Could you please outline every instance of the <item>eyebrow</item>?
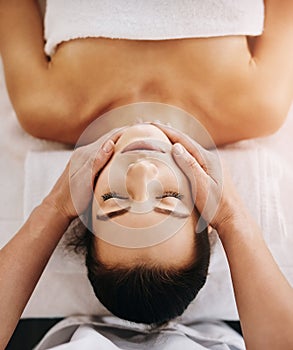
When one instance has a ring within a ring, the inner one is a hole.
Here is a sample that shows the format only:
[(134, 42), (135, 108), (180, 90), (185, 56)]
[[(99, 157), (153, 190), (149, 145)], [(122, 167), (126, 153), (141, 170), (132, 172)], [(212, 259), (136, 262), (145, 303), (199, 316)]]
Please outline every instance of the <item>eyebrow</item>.
[(117, 217), (123, 215), (128, 212), (129, 212), (130, 208), (131, 207), (127, 207), (127, 208), (120, 209), (115, 211), (109, 212), (105, 214), (100, 215), (98, 214), (96, 215), (96, 219), (103, 221), (109, 220), (111, 218)]
[[(106, 213), (106, 214), (99, 215), (99, 214), (96, 215), (96, 219), (103, 221), (106, 221), (112, 218), (124, 215), (130, 211), (130, 207), (128, 207), (122, 209)], [(185, 218), (189, 217), (189, 214), (185, 214), (168, 209), (158, 208), (160, 207), (155, 207), (154, 210), (156, 212), (168, 215), (179, 218)]]

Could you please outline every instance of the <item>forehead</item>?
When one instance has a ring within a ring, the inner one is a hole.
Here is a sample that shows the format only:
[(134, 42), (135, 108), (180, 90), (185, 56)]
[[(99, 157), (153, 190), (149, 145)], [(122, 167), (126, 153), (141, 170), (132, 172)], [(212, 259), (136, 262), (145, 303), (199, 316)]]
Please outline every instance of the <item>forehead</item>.
[[(104, 221), (110, 221), (115, 224), (117, 224), (117, 229), (121, 226), (132, 229), (153, 227), (156, 225), (165, 223), (167, 226), (171, 221), (167, 219), (171, 214), (168, 212), (164, 213), (163, 211), (151, 209), (146, 212), (138, 212), (131, 210), (126, 211), (121, 215), (116, 216), (109, 218), (106, 220), (101, 220), (97, 218), (99, 222), (98, 226), (102, 226)], [(175, 219), (171, 220), (173, 224), (178, 222), (181, 227), (184, 223), (188, 221), (190, 216), (193, 215), (192, 212), (188, 212), (187, 208), (182, 209), (177, 211), (180, 213), (182, 212), (182, 216), (178, 215), (179, 216), (175, 215)], [(96, 219), (97, 209), (93, 205), (92, 215), (93, 219)], [(117, 212), (117, 207), (113, 209)], [(103, 214), (99, 212), (99, 208), (98, 210), (99, 214)], [(171, 229), (171, 227), (168, 228)]]
[(123, 247), (115, 245), (97, 237), (95, 237), (95, 243), (94, 245), (100, 261), (111, 266), (119, 264), (119, 266), (130, 267), (130, 268), (136, 264), (147, 263), (153, 263), (168, 267), (173, 266), (177, 267), (186, 265), (190, 263), (196, 253), (195, 244), (194, 223), (190, 222), (170, 238), (148, 247), (141, 247), (138, 249), (133, 249), (133, 247)]

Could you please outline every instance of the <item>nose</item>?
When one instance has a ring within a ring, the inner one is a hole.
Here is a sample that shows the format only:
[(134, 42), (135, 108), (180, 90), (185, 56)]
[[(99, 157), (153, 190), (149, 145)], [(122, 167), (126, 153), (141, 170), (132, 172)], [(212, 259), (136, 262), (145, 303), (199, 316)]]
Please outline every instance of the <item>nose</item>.
[(126, 184), (127, 190), (129, 194), (134, 200), (145, 202), (148, 198), (148, 185), (151, 181), (155, 179), (158, 173), (158, 170), (156, 166), (148, 161), (144, 160), (143, 161), (139, 161), (131, 165), (130, 166), (127, 172), (126, 179)]

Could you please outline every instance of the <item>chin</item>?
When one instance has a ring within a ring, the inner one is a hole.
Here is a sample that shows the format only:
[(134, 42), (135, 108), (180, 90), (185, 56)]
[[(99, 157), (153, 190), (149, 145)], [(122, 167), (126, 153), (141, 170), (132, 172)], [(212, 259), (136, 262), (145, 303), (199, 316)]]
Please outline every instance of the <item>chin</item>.
[(125, 147), (129, 144), (135, 141), (146, 139), (150, 140), (151, 139), (157, 140), (171, 144), (170, 140), (168, 138), (160, 129), (155, 126), (150, 124), (143, 123), (141, 124), (137, 124), (130, 127), (126, 130), (117, 142), (116, 145), (116, 149), (117, 151)]

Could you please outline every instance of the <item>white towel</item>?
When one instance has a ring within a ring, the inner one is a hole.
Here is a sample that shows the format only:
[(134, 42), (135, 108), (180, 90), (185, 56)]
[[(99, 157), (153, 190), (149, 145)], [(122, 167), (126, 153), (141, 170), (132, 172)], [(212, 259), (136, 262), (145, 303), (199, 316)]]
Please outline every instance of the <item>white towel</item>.
[(44, 23), (46, 44), (45, 51), (48, 55), (52, 55), (57, 45), (62, 42), (77, 38), (94, 37), (101, 37), (140, 40), (160, 40), (199, 37), (207, 37), (229, 35), (260, 35), (263, 29), (264, 13), (263, 0), (182, 0), (178, 1), (168, 0), (109, 0), (105, 1), (97, 0), (71, 0), (69, 5), (69, 0), (47, 0), (47, 4)]
[(41, 203), (44, 198), (50, 191), (65, 167), (73, 151), (62, 150), (58, 151), (28, 151), (25, 162), (25, 175), (24, 198), (24, 220), (26, 220), (34, 208)]

